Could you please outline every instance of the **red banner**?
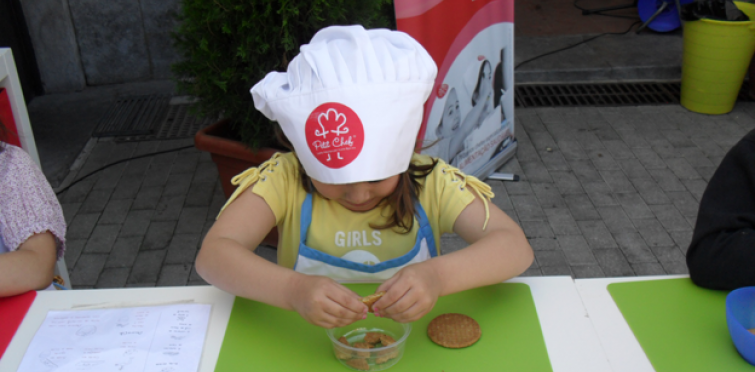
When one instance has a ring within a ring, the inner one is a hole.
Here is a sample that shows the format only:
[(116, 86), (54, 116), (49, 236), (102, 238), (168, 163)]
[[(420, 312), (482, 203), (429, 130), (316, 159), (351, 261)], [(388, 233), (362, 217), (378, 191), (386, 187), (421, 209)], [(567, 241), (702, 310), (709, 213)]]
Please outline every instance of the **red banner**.
[(514, 116), (513, 67), (514, 45), (513, 40), (514, 0), (395, 0), (395, 4), (398, 29), (408, 33), (424, 46), (435, 61), (439, 69), (435, 88), (426, 105), (424, 119), (419, 135), (419, 147), (434, 144), (422, 151), (441, 158), (467, 173), (484, 177), (513, 155), (515, 144), (513, 121)]
[(4, 88), (0, 88), (0, 121), (6, 129), (6, 142), (16, 146), (21, 147), (17, 129), (7, 92)]

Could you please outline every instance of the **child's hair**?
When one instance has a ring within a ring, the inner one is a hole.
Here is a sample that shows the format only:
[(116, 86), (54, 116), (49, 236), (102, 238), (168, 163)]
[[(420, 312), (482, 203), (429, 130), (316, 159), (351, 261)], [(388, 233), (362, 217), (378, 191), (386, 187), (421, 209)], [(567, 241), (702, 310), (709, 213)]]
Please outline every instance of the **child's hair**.
[[(391, 213), (386, 223), (381, 225), (376, 225), (370, 224), (370, 227), (377, 229), (386, 229), (397, 227), (399, 233), (409, 233), (413, 228), (416, 212), (415, 205), (423, 186), (421, 180), (427, 177), (432, 171), (437, 164), (437, 159), (433, 159), (431, 164), (421, 165), (410, 162), (409, 167), (405, 172), (400, 174), (397, 186), (393, 192), (381, 202), (382, 208), (390, 208)], [(307, 193), (317, 192), (311, 181), (310, 177), (306, 174), (302, 165), (296, 156), (299, 172), (299, 176), (302, 186)], [(285, 136), (279, 126), (276, 126), (276, 137), (281, 144), (290, 150), (295, 153), (294, 149), (290, 142)]]
[[(480, 68), (478, 72), (478, 77), (476, 86), (471, 98), (472, 105), (475, 106), (478, 98), (481, 81), (483, 72), (486, 65), (492, 67), (487, 59), (481, 64), (480, 63)], [(491, 69), (491, 73), (492, 75), (492, 71)]]

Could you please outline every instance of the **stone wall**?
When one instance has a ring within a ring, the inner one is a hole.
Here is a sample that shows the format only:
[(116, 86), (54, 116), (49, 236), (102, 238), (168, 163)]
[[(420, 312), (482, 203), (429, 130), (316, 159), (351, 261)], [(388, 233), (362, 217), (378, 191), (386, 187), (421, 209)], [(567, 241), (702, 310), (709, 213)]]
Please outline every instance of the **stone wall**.
[(88, 86), (165, 79), (171, 78), (170, 65), (179, 59), (173, 48), (170, 33), (177, 25), (176, 16), (180, 9), (180, 0), (30, 0), (21, 2), (27, 22), (41, 77), (46, 93), (62, 93), (81, 90)]

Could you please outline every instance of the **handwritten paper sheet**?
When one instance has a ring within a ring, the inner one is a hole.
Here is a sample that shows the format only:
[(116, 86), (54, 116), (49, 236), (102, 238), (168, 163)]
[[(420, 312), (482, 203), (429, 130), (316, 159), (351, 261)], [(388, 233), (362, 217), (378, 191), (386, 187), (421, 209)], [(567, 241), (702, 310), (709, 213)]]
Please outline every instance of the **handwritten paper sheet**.
[(207, 329), (211, 304), (176, 304), (164, 306), (102, 309), (90, 310), (50, 311), (29, 346), (17, 372), (83, 372), (87, 371), (106, 372), (170, 372), (197, 371)]

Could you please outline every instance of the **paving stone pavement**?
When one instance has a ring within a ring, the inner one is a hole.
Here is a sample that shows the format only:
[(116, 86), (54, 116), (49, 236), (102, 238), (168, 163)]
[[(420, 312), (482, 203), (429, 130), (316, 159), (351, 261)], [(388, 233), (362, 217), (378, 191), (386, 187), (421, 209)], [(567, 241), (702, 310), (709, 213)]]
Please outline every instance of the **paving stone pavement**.
[[(524, 276), (565, 275), (581, 278), (687, 273), (684, 256), (690, 241), (701, 195), (723, 156), (744, 134), (755, 127), (755, 103), (739, 102), (732, 113), (716, 116), (695, 114), (679, 106), (652, 106), (601, 108), (557, 108), (517, 109), (516, 116), (517, 155), (499, 170), (520, 175), (520, 182), (488, 181), (496, 195), (494, 202), (521, 225), (535, 252), (535, 261)], [(201, 242), (225, 200), (210, 156), (193, 148), (124, 162), (90, 176), (59, 195), (69, 227), (65, 259), (74, 288), (103, 288), (205, 285), (192, 266)], [(107, 164), (144, 154), (191, 145), (193, 140), (122, 142), (99, 139), (86, 149), (68, 179), (77, 179)], [(443, 252), (463, 249), (465, 243), (456, 235), (442, 237)], [(275, 262), (275, 250), (262, 246), (256, 250), (263, 257)]]

